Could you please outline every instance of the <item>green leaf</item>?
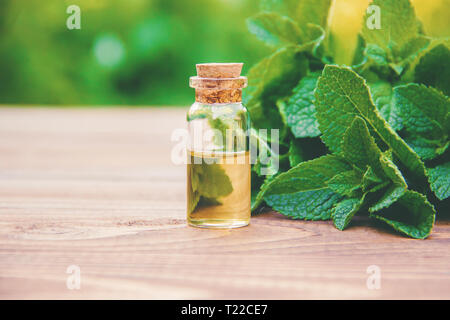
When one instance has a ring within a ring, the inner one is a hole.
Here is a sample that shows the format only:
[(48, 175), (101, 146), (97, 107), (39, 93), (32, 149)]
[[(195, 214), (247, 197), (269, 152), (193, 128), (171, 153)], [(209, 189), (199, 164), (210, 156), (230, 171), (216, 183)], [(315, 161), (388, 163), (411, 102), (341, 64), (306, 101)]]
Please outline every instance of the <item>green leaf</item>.
[(364, 196), (361, 198), (353, 198), (345, 199), (337, 203), (333, 208), (331, 216), (334, 224), (336, 228), (340, 230), (344, 230), (348, 225), (353, 217), (361, 207), (364, 201)]
[[(261, 7), (263, 11), (269, 11), (272, 13), (277, 13), (282, 16), (289, 17), (294, 21), (298, 27), (294, 30), (295, 38), (298, 34), (300, 41), (294, 42), (299, 44), (299, 51), (308, 51), (315, 57), (321, 59), (325, 59), (325, 54), (327, 54), (329, 38), (330, 34), (328, 28), (328, 15), (331, 4), (331, 0), (262, 0)], [(279, 36), (275, 36), (275, 41), (273, 33), (281, 34), (277, 30), (281, 29), (284, 35), (286, 30), (292, 29), (291, 25), (285, 27), (285, 22), (275, 18), (265, 25), (275, 25), (272, 27), (264, 27), (265, 30), (271, 29), (269, 36), (266, 31), (261, 32), (259, 27), (252, 31), (256, 31), (260, 37), (272, 43), (278, 43)], [(294, 43), (290, 37), (288, 42)]]
[(200, 201), (211, 204), (220, 202), (216, 198), (228, 195), (233, 191), (232, 183), (222, 168), (217, 163), (208, 164), (204, 162), (196, 164), (194, 159), (188, 168), (189, 182), (188, 188), (190, 188), (190, 195), (188, 205), (188, 211), (189, 213), (193, 212)]
[(445, 164), (439, 165), (433, 168), (428, 169), (428, 177), (430, 185), (432, 190), (435, 194), (438, 199), (442, 200), (446, 199), (450, 197), (450, 162), (446, 162)]
[(286, 16), (295, 17), (295, 13), (298, 5), (299, 0), (260, 0), (260, 9), (264, 11), (278, 12), (279, 13)]
[(366, 22), (371, 18), (372, 14), (367, 13), (363, 19), (364, 23), (363, 25), (362, 34), (367, 44), (374, 44), (389, 54), (392, 51), (400, 52), (405, 45), (418, 35), (419, 31), (419, 23), (417, 19), (413, 8), (408, 0), (374, 0), (371, 4), (380, 7), (381, 29), (371, 29), (368, 27)]
[[(396, 165), (391, 161), (389, 153), (380, 156), (380, 164), (385, 176), (390, 180), (391, 184), (387, 188), (383, 195), (369, 208), (369, 212), (375, 212), (388, 207), (397, 201), (407, 190), (407, 184), (402, 174)], [(370, 190), (373, 192), (379, 190), (377, 189), (375, 190)]]
[(394, 62), (390, 63), (391, 68), (396, 71), (398, 75), (402, 74), (405, 69), (411, 64), (414, 64), (415, 60), (423, 54), (429, 47), (431, 40), (424, 36), (419, 36), (411, 39), (401, 48), (399, 52), (393, 52), (394, 56)]
[(343, 197), (335, 193), (327, 188), (316, 190), (309, 190), (300, 192), (283, 194), (272, 194), (264, 197), (264, 201), (275, 210), (285, 215), (295, 219), (314, 220), (325, 220), (330, 219), (331, 209), (334, 204)]
[(287, 124), (291, 129), (293, 134), (296, 138), (311, 137), (315, 137), (320, 135), (320, 133), (315, 115), (314, 96), (314, 90), (316, 86), (317, 80), (320, 74), (319, 72), (313, 72), (302, 78), (297, 86), (293, 89), (293, 94), (288, 100), (285, 111)]
[(270, 46), (279, 47), (288, 44), (298, 44), (302, 42), (301, 31), (295, 22), (288, 17), (272, 12), (264, 12), (258, 14), (255, 16), (248, 19), (247, 24), (249, 31), (255, 35), (256, 37)]
[(419, 63), (415, 69), (415, 82), (422, 83), (436, 88), (442, 91), (445, 95), (450, 96), (450, 64), (448, 63), (450, 60), (450, 49), (444, 44), (439, 44), (429, 51), (421, 58)]
[(386, 81), (377, 81), (369, 84), (370, 90), (372, 98), (377, 108), (380, 112), (382, 116), (391, 126), (394, 130), (398, 131), (402, 129), (402, 124), (393, 96), (393, 89), (390, 83)]
[(371, 213), (370, 216), (385, 222), (396, 230), (411, 237), (421, 239), (428, 237), (431, 232), (435, 219), (435, 212), (434, 208), (427, 200), (425, 196), (417, 192), (408, 190), (396, 203), (378, 213)]
[(378, 185), (383, 182), (380, 178), (376, 176), (372, 168), (370, 167), (369, 166), (363, 176), (361, 183), (361, 187), (363, 192), (365, 192), (369, 191), (369, 189), (375, 185)]
[(297, 219), (318, 220), (324, 220), (330, 218), (331, 209), (334, 204), (342, 198), (342, 197), (331, 190), (327, 185), (327, 181), (334, 177), (339, 173), (350, 170), (351, 166), (345, 161), (339, 157), (332, 155), (328, 155), (307, 162), (303, 162), (286, 172), (282, 173), (276, 177), (266, 185), (264, 187), (263, 197), (267, 204), (281, 213)]
[(364, 19), (362, 34), (366, 43), (365, 55), (371, 59), (378, 67), (389, 67), (398, 75), (403, 75), (410, 67), (415, 65), (419, 57), (428, 50), (432, 42), (430, 38), (424, 36), (421, 32), (421, 24), (417, 19), (413, 8), (408, 0), (374, 0), (370, 5), (377, 5), (380, 9), (381, 28), (372, 28), (370, 22), (375, 16), (373, 12), (367, 13)]
[(405, 133), (404, 135), (405, 139), (416, 152), (424, 159), (432, 159), (444, 153), (448, 146), (449, 130), (446, 119), (447, 115), (450, 111), (450, 99), (435, 89), (416, 84), (409, 84), (394, 88), (394, 92), (397, 108), (402, 119)]
[(325, 40), (327, 35), (325, 30), (321, 26), (313, 24), (308, 24), (305, 29), (305, 34), (308, 40), (301, 45), (301, 50), (306, 52), (310, 52), (316, 58), (320, 59), (323, 57), (325, 49)]
[(395, 184), (407, 188), (407, 184), (401, 172), (395, 164), (386, 155), (382, 155), (380, 158), (380, 163), (385, 175)]
[(382, 117), (374, 105), (367, 86), (364, 79), (362, 78), (349, 68), (327, 65), (324, 69), (321, 77), (319, 78), (315, 92), (316, 102), (316, 114), (319, 124), (319, 128), (322, 133), (321, 137), (325, 144), (333, 151), (339, 153), (343, 150), (341, 142), (345, 132), (351, 124), (356, 116), (363, 118), (378, 137), (382, 139), (386, 145), (390, 147), (394, 153), (407, 168), (420, 177), (425, 177), (425, 166), (419, 157), (397, 134)]
[(407, 190), (405, 187), (393, 184), (392, 183), (387, 189), (379, 200), (369, 208), (369, 212), (376, 212), (384, 208), (387, 208), (397, 201)]
[(437, 140), (432, 140), (421, 137), (421, 136), (414, 135), (412, 136), (404, 136), (404, 139), (413, 150), (419, 155), (420, 155), (423, 160), (428, 160), (433, 159), (443, 154), (447, 149), (450, 143), (447, 138), (447, 141)]
[(266, 191), (266, 195), (277, 193), (286, 193), (323, 188), (327, 188), (327, 181), (334, 177), (335, 175), (352, 169), (351, 165), (341, 157), (333, 155), (327, 155), (316, 159), (304, 162), (277, 176), (270, 185), (270, 189)]
[(328, 187), (336, 193), (345, 196), (353, 196), (356, 190), (360, 189), (362, 186), (363, 172), (354, 168), (353, 170), (346, 171), (338, 174), (331, 179), (327, 183)]
[(349, 128), (345, 131), (342, 144), (342, 149), (344, 157), (349, 161), (364, 171), (369, 165), (379, 177), (383, 177), (382, 170), (379, 160), (382, 154), (381, 151), (376, 144), (373, 138), (370, 134), (365, 121), (360, 116), (355, 116)]
[(366, 48), (366, 44), (364, 39), (361, 33), (358, 33), (357, 38), (356, 48), (355, 48), (351, 64), (352, 68), (356, 71), (360, 71), (362, 67), (363, 68), (364, 68), (367, 62), (367, 57), (365, 53)]
[(228, 195), (233, 191), (233, 189), (231, 181), (223, 169), (217, 164), (211, 164), (203, 163), (201, 164), (191, 164), (191, 167), (193, 167), (193, 175), (198, 174), (198, 183), (197, 190), (200, 194), (202, 196), (209, 198), (216, 198)]
[(294, 46), (289, 46), (278, 50), (261, 61), (250, 70), (248, 74), (249, 84), (247, 88), (244, 92), (243, 102), (249, 110), (253, 126), (257, 128), (265, 128), (269, 129), (274, 128), (280, 129), (284, 126), (283, 122), (276, 106), (276, 101), (281, 98), (289, 94), (294, 86), (298, 83), (299, 79), (306, 75), (308, 67), (308, 61), (304, 55), (297, 52), (298, 48)]
[(220, 205), (223, 203), (221, 202), (215, 198), (210, 198), (201, 196), (199, 201), (198, 204), (202, 206), (215, 206)]
[[(364, 120), (357, 116), (353, 121), (351, 126), (345, 133), (343, 143), (343, 151), (346, 159), (362, 169), (368, 166), (373, 170), (376, 176), (384, 180), (387, 178), (393, 183), (385, 193), (368, 211), (376, 211), (389, 206), (393, 203), (406, 192), (407, 185), (400, 171), (390, 159), (386, 155), (382, 154), (380, 150), (371, 136)], [(360, 186), (364, 177), (360, 176)]]
[(369, 58), (373, 60), (377, 65), (382, 66), (388, 66), (389, 64), (389, 59), (385, 50), (377, 45), (372, 43), (368, 43), (364, 51), (364, 54)]
[(305, 161), (305, 156), (301, 146), (301, 141), (297, 139), (291, 139), (289, 147), (289, 158), (290, 166), (293, 167), (302, 162)]
[(331, 0), (300, 0), (302, 1), (297, 1), (298, 5), (295, 14), (296, 18), (300, 25), (308, 23), (318, 25), (324, 28), (327, 26), (327, 21), (330, 8), (331, 4)]
[[(297, 22), (300, 28), (306, 28), (307, 24), (314, 24), (320, 26), (325, 29), (327, 25), (327, 19), (331, 4), (331, 0), (262, 0), (261, 5), (262, 10), (267, 11), (274, 11), (286, 16), (290, 17)], [(305, 30), (303, 34), (307, 33)]]
[(433, 138), (438, 138), (442, 133), (446, 133), (445, 120), (447, 113), (450, 112), (450, 99), (435, 89), (416, 84), (410, 84), (394, 88), (394, 92), (397, 104), (406, 130), (425, 134), (426, 137)]

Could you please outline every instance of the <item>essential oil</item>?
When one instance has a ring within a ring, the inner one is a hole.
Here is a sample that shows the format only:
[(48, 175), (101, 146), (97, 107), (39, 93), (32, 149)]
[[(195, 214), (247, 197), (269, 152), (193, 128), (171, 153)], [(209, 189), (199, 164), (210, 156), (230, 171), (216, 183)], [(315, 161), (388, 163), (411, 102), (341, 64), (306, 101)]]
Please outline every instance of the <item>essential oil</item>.
[(229, 154), (223, 153), (202, 153), (190, 152), (190, 163), (187, 168), (187, 173), (188, 219), (188, 223), (195, 226), (212, 227), (238, 227), (248, 225), (250, 218), (250, 178), (249, 151), (243, 151)]
[(249, 151), (247, 134), (250, 127), (250, 120), (246, 108), (241, 104), (242, 88), (246, 86), (247, 79), (240, 76), (242, 65), (238, 63), (228, 64), (215, 64), (197, 64), (197, 76), (190, 79), (190, 85), (196, 89), (196, 101), (189, 110), (187, 117), (190, 139), (187, 152), (188, 156), (187, 175), (187, 220), (189, 225), (208, 228), (232, 228), (246, 226), (250, 223), (251, 201), (251, 181)]

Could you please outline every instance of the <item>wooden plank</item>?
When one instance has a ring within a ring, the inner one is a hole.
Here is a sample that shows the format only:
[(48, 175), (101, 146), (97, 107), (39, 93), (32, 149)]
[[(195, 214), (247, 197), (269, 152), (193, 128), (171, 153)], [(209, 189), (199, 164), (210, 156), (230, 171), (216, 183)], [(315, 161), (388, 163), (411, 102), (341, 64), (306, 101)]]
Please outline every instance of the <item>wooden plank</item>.
[[(250, 227), (232, 230), (207, 230), (188, 227), (185, 222), (185, 167), (172, 164), (170, 154), (173, 143), (170, 138), (173, 128), (184, 128), (185, 109), (91, 109), (1, 108), (0, 117), (0, 299), (90, 298), (185, 299), (236, 299), (247, 298), (264, 299), (365, 298), (415, 298), (450, 299), (450, 221), (439, 221), (431, 237), (424, 241), (405, 238), (366, 220), (359, 220), (345, 232), (338, 231), (328, 222), (293, 221), (273, 212), (252, 218)], [(66, 268), (76, 264), (81, 269), (81, 289), (68, 290)], [(369, 265), (377, 265), (381, 271), (381, 289), (369, 290), (366, 285)]]

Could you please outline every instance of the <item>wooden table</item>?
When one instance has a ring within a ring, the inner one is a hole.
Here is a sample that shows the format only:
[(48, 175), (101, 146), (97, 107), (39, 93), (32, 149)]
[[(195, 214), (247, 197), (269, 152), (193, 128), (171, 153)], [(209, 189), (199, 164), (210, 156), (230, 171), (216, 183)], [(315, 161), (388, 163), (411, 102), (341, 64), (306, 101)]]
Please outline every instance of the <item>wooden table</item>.
[[(187, 227), (185, 217), (185, 167), (171, 164), (172, 134), (173, 129), (184, 127), (185, 109), (165, 108), (152, 109), (84, 108), (0, 108), (0, 299), (88, 298), (159, 299), (274, 299), (357, 298), (367, 299), (380, 298), (450, 298), (450, 221), (438, 221), (429, 240), (416, 240), (405, 238), (362, 219), (344, 232), (336, 230), (330, 222), (307, 222), (290, 220), (277, 213), (267, 213), (253, 218), (249, 227), (231, 230), (209, 230)], [(369, 289), (367, 267), (377, 265), (381, 273), (381, 289)], [(80, 267), (81, 289), (67, 289), (67, 278), (72, 285), (75, 274), (66, 273), (69, 266)]]

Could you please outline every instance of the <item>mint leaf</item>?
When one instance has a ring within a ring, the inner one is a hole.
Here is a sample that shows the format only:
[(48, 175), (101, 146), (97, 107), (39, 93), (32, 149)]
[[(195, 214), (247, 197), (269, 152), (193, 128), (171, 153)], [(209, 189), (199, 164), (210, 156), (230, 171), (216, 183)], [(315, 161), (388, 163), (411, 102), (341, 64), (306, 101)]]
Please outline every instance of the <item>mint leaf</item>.
[[(303, 29), (303, 35), (307, 34), (306, 27), (307, 29), (307, 24), (314, 24), (325, 28), (327, 25), (327, 20), (329, 11), (331, 4), (331, 0), (262, 0), (261, 5), (261, 10), (268, 11), (277, 12), (283, 15), (288, 16), (298, 23), (299, 27)], [(304, 36), (304, 40), (308, 38)]]
[(348, 225), (353, 217), (361, 207), (364, 201), (364, 195), (361, 199), (357, 198), (344, 199), (336, 204), (333, 208), (331, 216), (334, 224), (336, 228), (340, 230), (344, 230)]
[(289, 46), (278, 50), (252, 67), (248, 74), (249, 83), (248, 87), (244, 92), (243, 101), (250, 113), (254, 128), (283, 128), (283, 122), (276, 106), (276, 100), (289, 94), (294, 86), (298, 83), (299, 79), (306, 75), (308, 67), (308, 61), (303, 54), (297, 52), (297, 46)]
[(389, 59), (385, 50), (377, 45), (372, 43), (368, 43), (364, 51), (365, 56), (366, 56), (372, 59), (377, 65), (382, 66), (388, 66), (389, 64)]
[(384, 208), (387, 208), (397, 201), (402, 195), (404, 195), (407, 190), (405, 187), (393, 184), (394, 185), (390, 185), (379, 200), (369, 208), (369, 212), (376, 212)]
[(268, 45), (276, 47), (288, 44), (297, 44), (302, 42), (301, 33), (300, 29), (294, 21), (288, 17), (272, 12), (264, 12), (258, 14), (255, 16), (248, 19), (247, 24), (249, 31), (255, 35), (259, 39)]
[[(369, 212), (375, 212), (388, 207), (392, 204), (396, 202), (407, 190), (407, 184), (401, 172), (398, 168), (392, 161), (392, 155), (390, 151), (383, 153), (379, 159), (381, 167), (384, 173), (385, 177), (387, 177), (391, 183), (390, 183), (382, 196), (369, 208)], [(374, 188), (369, 192), (376, 192), (385, 188), (380, 186), (380, 188)]]
[(373, 213), (369, 216), (385, 222), (396, 230), (409, 236), (414, 238), (423, 239), (427, 237), (431, 232), (435, 218), (435, 212), (434, 208), (427, 200), (425, 196), (417, 192), (408, 190), (396, 203), (376, 214)]
[(215, 198), (210, 198), (201, 196), (199, 201), (198, 204), (202, 206), (213, 206), (222, 205), (222, 202), (220, 201)]
[(442, 200), (446, 199), (450, 197), (450, 162), (428, 169), (428, 177), (431, 188), (433, 192), (434, 192), (438, 199)]
[(228, 195), (233, 191), (233, 188), (230, 180), (223, 169), (217, 163), (209, 164), (202, 162), (204, 163), (198, 164), (192, 163), (188, 169), (188, 181), (190, 182), (188, 186), (190, 195), (189, 199), (188, 208), (189, 213), (193, 212), (200, 201), (203, 201), (203, 203), (216, 204), (220, 203), (217, 198)]
[(407, 187), (407, 184), (401, 172), (388, 156), (384, 155), (383, 154), (380, 158), (380, 163), (385, 175), (395, 184), (400, 186)]
[(301, 146), (301, 142), (299, 140), (293, 139), (290, 141), (289, 152), (289, 158), (290, 166), (293, 167), (302, 162), (305, 160), (305, 156)]
[[(401, 55), (402, 50), (407, 51), (407, 45), (411, 46), (410, 42), (418, 36), (420, 25), (417, 19), (413, 8), (408, 0), (375, 0), (370, 4), (380, 7), (381, 29), (370, 29), (365, 22), (363, 25), (362, 34), (367, 44), (372, 44), (376, 46), (386, 53), (386, 60), (394, 61), (395, 56)], [(366, 22), (370, 18), (371, 14), (367, 13), (362, 21)]]
[(450, 96), (450, 64), (448, 63), (450, 60), (450, 49), (444, 44), (439, 44), (429, 51), (421, 58), (419, 63), (415, 69), (415, 82), (422, 83), (436, 88), (442, 91), (445, 95)]
[(191, 167), (193, 167), (193, 176), (198, 174), (198, 181), (197, 190), (200, 194), (202, 196), (209, 198), (216, 198), (228, 195), (233, 191), (233, 189), (231, 181), (222, 168), (217, 164), (211, 164), (203, 163), (201, 164), (191, 164)]
[(394, 62), (389, 65), (396, 71), (396, 73), (399, 75), (410, 65), (414, 64), (415, 60), (417, 60), (429, 47), (431, 40), (427, 37), (419, 35), (415, 38), (410, 39), (400, 50), (399, 52), (394, 52)]
[(341, 141), (347, 128), (350, 126), (356, 116), (363, 118), (370, 126), (373, 131), (389, 146), (404, 165), (418, 176), (425, 177), (425, 168), (423, 163), (419, 157), (398, 135), (388, 124), (382, 117), (374, 105), (367, 86), (364, 79), (347, 67), (342, 67), (327, 65), (324, 69), (321, 77), (319, 78), (315, 92), (316, 102), (316, 114), (319, 124), (319, 128), (322, 133), (321, 137), (325, 144), (333, 151), (339, 153), (342, 151)]
[(318, 128), (318, 124), (315, 116), (314, 95), (314, 91), (320, 72), (313, 72), (302, 78), (298, 84), (293, 90), (293, 94), (288, 100), (285, 111), (287, 123), (291, 129), (293, 134), (296, 138), (313, 137), (319, 136), (320, 132)]
[(327, 187), (327, 181), (329, 180), (338, 174), (352, 169), (352, 167), (341, 157), (333, 155), (326, 155), (316, 159), (304, 162), (277, 176), (270, 185), (270, 189), (266, 191), (266, 195), (278, 193), (285, 193), (317, 189)]
[(410, 84), (402, 86), (396, 87), (394, 91), (396, 102), (400, 110), (403, 122), (407, 131), (413, 130), (414, 132), (421, 133), (430, 138), (436, 138), (446, 131), (445, 117), (450, 110), (450, 99), (435, 89), (416, 84)]
[(401, 130), (403, 126), (393, 97), (393, 88), (389, 82), (380, 80), (369, 84), (371, 94), (374, 102), (377, 108), (380, 112), (382, 116), (391, 126), (395, 131)]
[[(328, 15), (331, 4), (331, 0), (263, 0), (261, 6), (262, 10), (280, 14), (278, 15), (289, 17), (297, 23), (298, 29), (294, 29), (295, 36), (299, 35), (297, 31), (300, 31), (299, 41), (295, 42), (299, 44), (299, 51), (307, 51), (317, 58), (322, 59), (328, 48), (328, 40), (329, 32), (327, 23)], [(289, 30), (292, 26), (284, 27), (285, 22), (279, 20), (273, 21), (274, 27), (270, 27), (271, 30), (278, 30), (279, 27), (283, 30)], [(262, 37), (270, 42), (279, 42), (278, 40), (272, 41), (273, 35), (276, 32), (270, 31), (271, 35), (267, 37), (267, 32), (260, 32), (258, 27), (257, 33)], [(270, 28), (263, 28), (266, 30)], [(277, 36), (275, 38), (281, 38)], [(292, 39), (289, 41), (292, 43)]]
[(330, 8), (331, 4), (331, 0), (303, 0), (297, 1), (298, 5), (295, 12), (295, 16), (300, 25), (305, 25), (308, 23), (318, 25), (324, 28), (328, 27), (327, 26), (327, 21)]
[(361, 189), (362, 185), (363, 172), (359, 170), (354, 169), (340, 173), (335, 176), (327, 182), (328, 187), (336, 193), (345, 196), (353, 196), (356, 190)]
[(334, 177), (339, 173), (350, 170), (351, 166), (341, 158), (333, 155), (328, 155), (310, 161), (304, 162), (289, 170), (277, 176), (264, 187), (263, 197), (267, 204), (281, 213), (297, 219), (318, 220), (330, 219), (330, 210), (334, 204), (343, 198), (331, 190), (327, 185), (327, 181)]
[(380, 178), (376, 176), (372, 168), (370, 167), (368, 167), (368, 168), (364, 174), (361, 183), (361, 187), (363, 192), (365, 192), (369, 191), (369, 189), (375, 185), (378, 185), (383, 182)]
[(435, 89), (416, 84), (411, 84), (397, 87), (394, 90), (395, 99), (397, 107), (403, 122), (405, 134), (404, 137), (406, 142), (424, 159), (432, 159), (444, 153), (449, 144), (449, 130), (446, 120), (447, 115), (450, 111), (450, 99)]
[(333, 205), (343, 197), (326, 188), (318, 190), (309, 190), (300, 192), (283, 194), (273, 194), (269, 195), (264, 198), (267, 204), (277, 211), (285, 215), (295, 219), (314, 220), (325, 220), (330, 219), (330, 212)]
[(344, 157), (349, 161), (364, 171), (369, 166), (373, 169), (378, 176), (383, 177), (382, 169), (380, 165), (379, 159), (382, 155), (381, 151), (376, 144), (373, 138), (370, 134), (365, 121), (360, 116), (355, 116), (349, 128), (345, 131), (342, 144), (342, 149)]
[(298, 5), (299, 0), (261, 0), (260, 2), (260, 6), (261, 10), (266, 11), (277, 12), (281, 14), (286, 16), (295, 17), (295, 13)]
[[(390, 50), (395, 48), (399, 50), (401, 48), (419, 33), (419, 25), (413, 8), (411, 5), (409, 0), (375, 0), (370, 3), (379, 7), (380, 7), (381, 29), (369, 29), (366, 23), (363, 24), (362, 34), (366, 42), (375, 44), (379, 47), (386, 51)], [(367, 21), (370, 16), (369, 12), (365, 16), (363, 21)]]
[[(384, 194), (368, 211), (376, 211), (389, 206), (393, 203), (406, 192), (407, 186), (401, 173), (394, 163), (389, 159), (387, 155), (382, 154), (380, 150), (371, 136), (364, 120), (357, 116), (353, 121), (351, 126), (347, 130), (344, 135), (343, 146), (344, 155), (346, 159), (362, 169), (368, 167), (373, 170), (376, 176), (384, 180), (387, 178), (393, 183)], [(360, 184), (363, 177), (360, 175)]]
[[(366, 23), (363, 24), (362, 34), (367, 43), (372, 43), (387, 51), (394, 49), (398, 51), (407, 43), (412, 39), (416, 37), (419, 32), (419, 28), (420, 26), (413, 8), (408, 0), (375, 0), (370, 4), (380, 7), (381, 15), (381, 29), (369, 29)], [(366, 21), (371, 16), (367, 13), (363, 21)]]
[[(396, 76), (403, 76), (409, 72), (417, 64), (417, 60), (429, 49), (432, 43), (431, 39), (421, 34), (421, 25), (415, 15), (413, 8), (408, 0), (374, 0), (371, 5), (375, 5), (380, 7), (381, 29), (371, 28), (364, 22), (362, 34), (366, 43), (364, 54), (378, 67), (389, 68), (395, 72)], [(367, 13), (363, 21), (365, 22), (370, 21), (372, 13)]]
[(433, 159), (443, 154), (447, 149), (449, 145), (449, 141), (444, 142), (441, 140), (431, 140), (418, 136), (405, 136), (404, 139), (408, 144), (416, 153), (420, 155), (422, 159), (427, 160)]

